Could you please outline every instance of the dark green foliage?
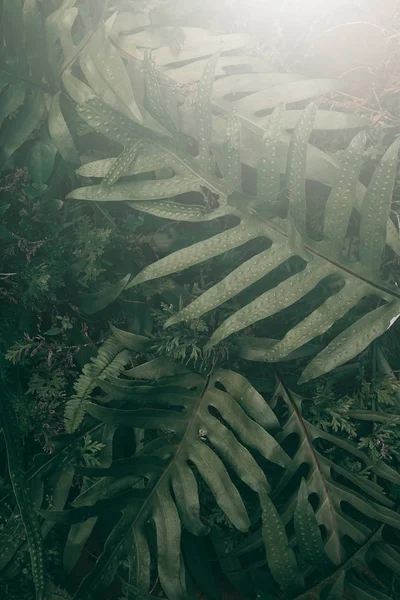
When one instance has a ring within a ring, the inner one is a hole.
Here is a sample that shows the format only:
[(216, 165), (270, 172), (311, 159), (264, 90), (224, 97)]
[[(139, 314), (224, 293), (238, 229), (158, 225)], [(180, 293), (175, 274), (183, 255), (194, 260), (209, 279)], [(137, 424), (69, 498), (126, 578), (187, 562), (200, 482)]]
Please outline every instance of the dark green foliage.
[(191, 3), (78, 0), (3, 0), (1, 6), (0, 91), (0, 301), (0, 376), (6, 393), (0, 404), (3, 456), (0, 495), (0, 593), (7, 598), (98, 600), (155, 597), (182, 600), (202, 594), (215, 600), (237, 591), (242, 598), (286, 600), (397, 599), (400, 579), (400, 478), (399, 391), (395, 372), (400, 366), (397, 337), (400, 294), (398, 290), (400, 246), (392, 198), (397, 193), (399, 140), (377, 136), (379, 143), (371, 146), (375, 131), (361, 115), (320, 109), (319, 98), (343, 89), (344, 81), (281, 72), (255, 50), (250, 34), (208, 31)]

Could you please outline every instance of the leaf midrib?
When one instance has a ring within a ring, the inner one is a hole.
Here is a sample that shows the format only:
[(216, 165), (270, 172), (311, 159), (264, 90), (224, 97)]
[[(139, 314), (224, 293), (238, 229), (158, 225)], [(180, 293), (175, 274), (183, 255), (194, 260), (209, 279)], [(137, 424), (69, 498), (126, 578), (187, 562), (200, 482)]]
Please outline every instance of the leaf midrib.
[[(391, 287), (386, 286), (384, 283), (379, 283), (370, 279), (366, 276), (353, 270), (349, 267), (327, 256), (302, 240), (305, 249), (332, 265), (337, 269), (341, 270), (378, 290), (383, 294), (387, 294), (400, 300), (400, 291), (398, 292)], [(209, 190), (217, 194), (221, 197), (229, 197), (229, 192), (215, 182), (211, 181), (197, 171), (195, 167), (188, 161), (181, 157), (178, 152), (173, 152), (170, 147), (159, 142), (152, 142), (156, 146), (172, 155), (188, 170), (196, 177), (202, 181)], [(272, 222), (257, 214), (257, 221), (260, 221), (268, 227), (282, 236), (288, 239), (289, 235)], [(239, 211), (236, 211), (232, 206), (232, 214), (237, 215)], [(241, 216), (242, 219), (246, 217)]]
[[(123, 543), (127, 536), (131, 534), (131, 531), (139, 521), (148, 504), (152, 499), (162, 485), (165, 479), (169, 474), (177, 459), (188, 436), (192, 424), (196, 417), (201, 403), (208, 388), (213, 371), (212, 369), (207, 377), (202, 391), (193, 409), (184, 433), (180, 442), (177, 446), (177, 448), (173, 458), (166, 467), (157, 482), (153, 487), (137, 513), (130, 526), (126, 531), (126, 533), (121, 537), (119, 542), (111, 554), (106, 564), (108, 565), (112, 560), (117, 550)], [(93, 576), (91, 572), (88, 576), (89, 577)]]
[(279, 380), (293, 411), (302, 430), (316, 469), (319, 475), (325, 495), (325, 500), (328, 504), (328, 509), (331, 516), (331, 520), (333, 535), (337, 536), (339, 543), (339, 555), (340, 553), (340, 547), (339, 532), (336, 523), (336, 512), (332, 504), (327, 484), (321, 468), (319, 460), (311, 441), (308, 430), (304, 422), (304, 420), (296, 404), (292, 399), (290, 392), (283, 382)]

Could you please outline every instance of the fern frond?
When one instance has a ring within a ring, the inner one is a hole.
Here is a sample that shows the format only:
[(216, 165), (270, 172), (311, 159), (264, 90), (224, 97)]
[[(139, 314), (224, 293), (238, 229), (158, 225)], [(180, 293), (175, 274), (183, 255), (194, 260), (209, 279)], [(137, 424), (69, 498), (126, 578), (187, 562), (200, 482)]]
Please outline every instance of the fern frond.
[[(207, 64), (204, 75), (200, 80), (196, 103), (198, 155), (193, 157), (181, 152), (179, 144), (160, 137), (151, 142), (156, 151), (167, 153), (166, 165), (174, 172), (170, 179), (132, 181), (116, 184), (105, 191), (100, 184), (75, 190), (68, 197), (91, 200), (136, 200), (130, 204), (140, 210), (169, 219), (199, 222), (230, 214), (240, 218), (240, 224), (222, 233), (171, 254), (148, 266), (127, 284), (127, 288), (160, 277), (167, 276), (220, 255), (258, 237), (265, 237), (270, 243), (269, 249), (253, 256), (203, 293), (167, 322), (166, 326), (198, 318), (233, 298), (272, 271), (283, 273), (280, 282), (232, 314), (214, 331), (208, 345), (213, 346), (230, 336), (299, 302), (321, 282), (332, 276), (341, 282), (340, 289), (336, 288), (323, 303), (301, 319), (271, 348), (266, 348), (264, 359), (268, 361), (280, 361), (318, 336), (327, 334), (332, 326), (353, 309), (357, 309), (364, 298), (379, 297), (383, 305), (376, 308), (371, 304), (369, 312), (332, 340), (304, 371), (300, 380), (304, 382), (319, 376), (352, 359), (389, 328), (400, 313), (400, 294), (397, 289), (379, 278), (378, 268), (385, 243), (389, 211), (397, 164), (398, 140), (390, 147), (377, 168), (367, 189), (361, 212), (360, 256), (350, 260), (342, 253), (351, 212), (356, 205), (357, 188), (365, 137), (363, 133), (357, 134), (344, 155), (326, 205), (323, 241), (317, 241), (308, 236), (308, 217), (305, 194), (309, 148), (308, 139), (314, 124), (317, 109), (312, 105), (305, 109), (293, 131), (287, 156), (278, 156), (277, 148), (284, 116), (280, 107), (271, 116), (263, 142), (263, 149), (258, 168), (258, 197), (250, 198), (241, 192), (241, 178), (237, 175), (242, 149), (239, 123), (234, 115), (228, 118), (226, 160), (220, 160), (211, 143), (213, 129), (211, 122), (212, 89), (217, 57), (213, 56)], [(278, 193), (279, 173), (275, 163), (287, 158), (285, 191), (289, 197), (286, 218), (271, 217), (268, 221), (261, 216), (263, 208), (274, 207)], [(206, 189), (218, 198), (219, 207), (208, 211), (168, 200), (172, 196), (195, 190), (205, 195)], [(79, 110), (89, 124), (102, 111), (98, 101), (87, 100)], [(306, 263), (304, 268), (287, 278), (285, 267), (288, 260), (299, 255)], [(301, 81), (298, 86), (299, 96), (309, 94), (314, 85)], [(151, 80), (155, 77), (152, 65), (148, 60), (145, 65)], [(376, 223), (372, 217), (374, 202), (380, 215)], [(97, 131), (104, 132), (104, 120), (93, 125)], [(152, 106), (154, 115), (160, 114), (165, 108)], [(280, 91), (275, 89), (270, 98), (282, 98)], [(222, 177), (217, 175), (217, 165), (221, 167)], [(240, 189), (233, 190), (232, 182)], [(152, 101), (158, 103), (156, 94)]]
[[(184, 598), (186, 594), (181, 570), (182, 562), (180, 546), (181, 521), (193, 535), (207, 533), (208, 527), (201, 517), (197, 478), (190, 465), (194, 465), (227, 517), (238, 530), (246, 532), (250, 523), (243, 500), (227, 469), (232, 469), (238, 477), (262, 498), (265, 517), (271, 528), (274, 514), (274, 528), (283, 527), (274, 508), (266, 496), (269, 486), (265, 475), (248, 449), (253, 449), (272, 462), (283, 467), (290, 464), (289, 458), (266, 429), (277, 428), (276, 417), (264, 400), (243, 376), (226, 370), (218, 370), (208, 378), (191, 373), (169, 377), (149, 386), (128, 386), (114, 378), (111, 384), (104, 379), (99, 383), (108, 394), (107, 403), (102, 405), (91, 402), (87, 405), (88, 413), (94, 418), (111, 426), (130, 425), (150, 431), (163, 431), (164, 435), (151, 441), (133, 458), (117, 460), (107, 469), (79, 469), (84, 474), (102, 478), (75, 500), (70, 511), (49, 511), (42, 513), (47, 519), (72, 523), (99, 515), (112, 506), (122, 511), (122, 517), (105, 543), (104, 551), (90, 575), (82, 582), (76, 597), (89, 600), (96, 597), (112, 580), (119, 563), (133, 545), (135, 552), (135, 586), (145, 594), (149, 587), (150, 549), (146, 527), (149, 518), (154, 524), (156, 532), (158, 572), (165, 593), (171, 598)], [(277, 562), (276, 574), (284, 572)], [(137, 485), (144, 476), (147, 483)]]
[[(351, 441), (324, 431), (307, 421), (302, 413), (303, 398), (288, 390), (282, 382), (278, 382), (277, 389), (271, 404), (283, 401), (288, 413), (287, 421), (276, 438), (282, 445), (287, 437), (296, 434), (299, 441), (290, 466), (274, 490), (273, 497), (280, 495), (289, 485), (291, 480), (303, 465), (308, 465), (308, 472), (303, 485), (287, 503), (283, 518), (285, 523), (292, 518), (297, 503), (297, 512), (301, 511), (306, 520), (308, 507), (304, 497), (305, 489), (308, 496), (315, 494), (318, 499), (318, 507), (315, 512), (316, 522), (325, 529), (324, 550), (327, 556), (334, 564), (339, 565), (347, 558), (344, 540), (346, 535), (361, 547), (372, 534), (371, 527), (359, 518), (348, 514), (343, 509), (344, 505), (348, 504), (355, 508), (359, 513), (396, 529), (400, 529), (400, 520), (393, 503), (384, 492), (381, 486), (373, 481), (352, 473), (328, 458), (326, 454), (319, 451), (316, 441), (323, 440), (336, 448), (341, 448), (361, 462), (382, 480), (391, 483), (400, 483), (400, 475), (396, 470), (382, 462), (374, 462)], [(336, 482), (338, 478), (349, 484)], [(309, 530), (307, 542), (311, 541)]]
[(71, 433), (79, 427), (86, 413), (91, 394), (96, 386), (99, 379), (105, 379), (111, 376), (115, 377), (119, 375), (129, 361), (130, 355), (123, 345), (112, 335), (105, 341), (99, 349), (97, 356), (84, 366), (81, 374), (78, 378), (74, 385), (75, 394), (67, 401), (65, 408), (65, 427), (67, 432)]

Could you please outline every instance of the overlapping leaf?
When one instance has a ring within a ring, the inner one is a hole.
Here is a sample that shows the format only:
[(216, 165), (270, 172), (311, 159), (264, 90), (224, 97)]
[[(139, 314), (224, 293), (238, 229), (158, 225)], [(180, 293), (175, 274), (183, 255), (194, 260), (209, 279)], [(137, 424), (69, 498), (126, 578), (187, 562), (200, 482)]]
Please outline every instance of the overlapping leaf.
[[(213, 334), (209, 343), (214, 345), (229, 336), (298, 302), (322, 281), (334, 275), (342, 283), (323, 303), (291, 329), (276, 345), (265, 352), (265, 360), (280, 361), (314, 338), (324, 334), (351, 310), (357, 308), (362, 299), (374, 296), (382, 299), (383, 306), (377, 306), (334, 339), (309, 365), (303, 374), (302, 382), (314, 378), (353, 358), (393, 323), (400, 311), (400, 295), (397, 290), (379, 279), (379, 267), (385, 240), (393, 186), (397, 165), (398, 139), (389, 149), (378, 166), (365, 195), (361, 213), (359, 258), (347, 259), (343, 251), (350, 217), (355, 204), (357, 185), (365, 139), (364, 133), (357, 134), (344, 154), (325, 209), (324, 238), (320, 243), (308, 237), (308, 215), (305, 190), (308, 140), (315, 118), (316, 110), (312, 103), (303, 113), (293, 131), (287, 155), (286, 181), (288, 212), (286, 219), (260, 219), (257, 212), (278, 210), (280, 143), (284, 117), (281, 103), (275, 109), (263, 138), (264, 150), (258, 162), (258, 196), (249, 198), (240, 190), (241, 148), (240, 124), (235, 114), (227, 119), (225, 157), (218, 162), (223, 178), (217, 176), (215, 158), (210, 145), (212, 133), (210, 101), (216, 63), (215, 56), (207, 64), (199, 83), (196, 106), (198, 153), (194, 158), (183, 154), (178, 139), (176, 145), (168, 138), (160, 138), (153, 143), (155, 153), (167, 153), (165, 165), (174, 173), (170, 179), (126, 181), (110, 186), (92, 186), (75, 190), (69, 197), (94, 200), (138, 200), (131, 206), (158, 216), (178, 220), (203, 221), (230, 213), (241, 217), (241, 223), (233, 229), (174, 253), (148, 266), (129, 283), (127, 287), (174, 273), (238, 247), (257, 237), (266, 237), (271, 244), (269, 248), (240, 265), (170, 320), (167, 325), (200, 317), (233, 297), (271, 272), (281, 267), (293, 256), (301, 256), (306, 262), (305, 267), (232, 314)], [(219, 207), (212, 212), (164, 199), (190, 191), (201, 191), (205, 189), (218, 197)], [(153, 101), (160, 109), (152, 109), (158, 118), (165, 113), (151, 63), (147, 61), (152, 87)], [(80, 112), (89, 123), (95, 115), (88, 100)], [(379, 219), (374, 221), (373, 204), (377, 206)], [(126, 164), (124, 174), (132, 172)], [(105, 128), (99, 124), (99, 132)]]
[[(353, 597), (378, 598), (385, 599), (390, 597), (375, 570), (371, 570), (368, 565), (374, 560), (397, 573), (400, 569), (398, 562), (399, 554), (396, 548), (385, 541), (383, 531), (385, 526), (393, 531), (400, 529), (400, 520), (394, 504), (385, 493), (383, 487), (370, 478), (363, 477), (334, 462), (321, 448), (321, 442), (343, 450), (370, 470), (381, 482), (394, 483), (400, 480), (399, 472), (382, 462), (374, 462), (351, 441), (323, 430), (310, 423), (303, 415), (303, 407), (306, 400), (289, 390), (280, 379), (269, 404), (281, 414), (284, 406), (286, 416), (276, 439), (285, 448), (290, 437), (292, 450), (292, 461), (271, 494), (271, 499), (281, 506), (278, 527), (281, 519), (289, 531), (293, 532), (291, 540), (287, 541), (285, 529), (281, 530), (282, 545), (276, 557), (282, 567), (284, 560), (290, 560), (289, 548), (294, 550), (299, 564), (303, 566), (304, 578), (304, 589), (299, 583), (298, 569), (292, 559), (291, 575), (293, 579), (292, 595), (296, 600), (336, 598), (342, 598), (343, 585), (353, 593)], [(268, 530), (264, 523), (262, 531), (255, 533), (235, 549), (235, 556), (252, 551), (263, 543), (268, 545)], [(269, 535), (271, 542), (270, 555), (267, 548), (267, 563), (270, 568), (271, 554), (274, 548), (274, 541), (278, 536), (276, 532)], [(304, 477), (299, 482), (299, 473), (305, 473)], [(349, 539), (353, 541), (353, 545), (348, 544)], [(285, 579), (291, 578), (286, 572)]]
[[(295, 525), (298, 529), (300, 544), (307, 544), (304, 554), (306, 559), (309, 551), (316, 561), (319, 555), (322, 560), (321, 541), (316, 532), (313, 538), (310, 522), (312, 516), (306, 502), (306, 496), (316, 495), (318, 504), (315, 513), (316, 524), (324, 527), (326, 534), (323, 544), (324, 552), (334, 564), (339, 565), (346, 559), (344, 539), (346, 535), (361, 547), (373, 533), (368, 525), (345, 512), (344, 508), (347, 503), (355, 508), (359, 513), (396, 529), (400, 528), (399, 515), (393, 510), (394, 505), (383, 492), (382, 488), (373, 481), (354, 474), (333, 462), (319, 450), (316, 441), (322, 440), (342, 449), (360, 461), (381, 479), (391, 483), (400, 483), (400, 477), (396, 470), (382, 462), (373, 462), (351, 441), (324, 431), (307, 421), (302, 414), (303, 399), (285, 388), (280, 381), (272, 402), (284, 402), (288, 411), (288, 417), (282, 431), (277, 438), (281, 444), (289, 435), (297, 435), (297, 449), (288, 468), (273, 493), (275, 497), (286, 489), (297, 472), (305, 465), (309, 467), (304, 483), (287, 504), (283, 518), (285, 522), (295, 514)], [(302, 531), (308, 522), (307, 537), (302, 537)], [(339, 478), (348, 482), (348, 487), (336, 480)]]
[[(105, 514), (111, 507), (122, 510), (122, 516), (105, 543), (104, 551), (90, 575), (82, 582), (76, 598), (94, 599), (112, 580), (120, 561), (133, 546), (135, 558), (132, 565), (135, 585), (141, 593), (147, 593), (150, 583), (150, 553), (147, 528), (149, 519), (154, 523), (157, 539), (158, 572), (165, 593), (171, 598), (185, 598), (185, 592), (180, 545), (181, 521), (193, 535), (207, 533), (207, 524), (201, 520), (198, 485), (192, 465), (210, 489), (220, 507), (235, 527), (246, 532), (250, 523), (244, 503), (227, 469), (233, 470), (239, 478), (262, 497), (266, 517), (275, 510), (266, 495), (269, 485), (263, 472), (247, 448), (254, 449), (270, 461), (284, 467), (289, 464), (289, 458), (266, 429), (276, 429), (278, 423), (274, 414), (262, 398), (243, 376), (228, 370), (217, 370), (209, 379), (192, 373), (167, 377), (152, 385), (143, 381), (101, 377), (97, 383), (107, 395), (99, 398), (102, 403), (88, 402), (85, 409), (91, 416), (112, 428), (130, 425), (149, 431), (158, 431), (161, 436), (150, 442), (133, 458), (116, 460), (106, 469), (84, 469), (79, 472), (99, 478), (75, 500), (71, 511), (43, 513), (46, 518), (71, 524)], [(115, 330), (121, 343), (131, 335)]]

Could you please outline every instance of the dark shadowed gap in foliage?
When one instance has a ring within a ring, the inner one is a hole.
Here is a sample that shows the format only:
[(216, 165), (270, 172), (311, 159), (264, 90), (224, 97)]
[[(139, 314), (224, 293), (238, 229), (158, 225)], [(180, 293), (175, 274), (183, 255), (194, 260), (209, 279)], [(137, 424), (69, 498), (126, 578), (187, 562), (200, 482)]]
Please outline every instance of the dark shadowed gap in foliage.
[(328, 532), (326, 526), (320, 523), (319, 528), (323, 542), (325, 542), (327, 538), (328, 534)]
[[(206, 261), (202, 262), (174, 275), (179, 282), (194, 281), (201, 281), (204, 290), (218, 282), (231, 273), (233, 267), (239, 266), (243, 261), (248, 259), (269, 247), (271, 243), (265, 238), (258, 238), (248, 242), (237, 248), (232, 249)], [(202, 239), (208, 239), (214, 235), (216, 235), (221, 232), (217, 230), (218, 224), (213, 222), (213, 230), (211, 234), (206, 237), (202, 235)], [(199, 230), (197, 223), (189, 224), (184, 223), (186, 231), (186, 226), (190, 226), (190, 230), (193, 230), (194, 234), (198, 234)], [(236, 225), (229, 218), (229, 230)], [(195, 239), (193, 243), (201, 240)]]
[(136, 447), (135, 438), (132, 432), (132, 428), (119, 425), (116, 429), (113, 439), (113, 456), (117, 456), (120, 458), (127, 458), (131, 457), (134, 452)]
[(279, 507), (286, 507), (288, 504), (290, 499), (296, 495), (302, 479), (303, 478), (307, 477), (309, 470), (309, 464), (303, 463), (292, 476), (282, 492), (277, 493), (273, 490), (271, 493), (271, 497), (275, 505)]
[(372, 530), (374, 530), (379, 526), (379, 522), (367, 516), (361, 512), (349, 503), (345, 501), (341, 501), (340, 506), (344, 513), (353, 519), (365, 525)]
[(314, 492), (308, 496), (308, 499), (314, 511), (316, 511), (318, 507), (320, 504), (320, 499), (318, 495)]

